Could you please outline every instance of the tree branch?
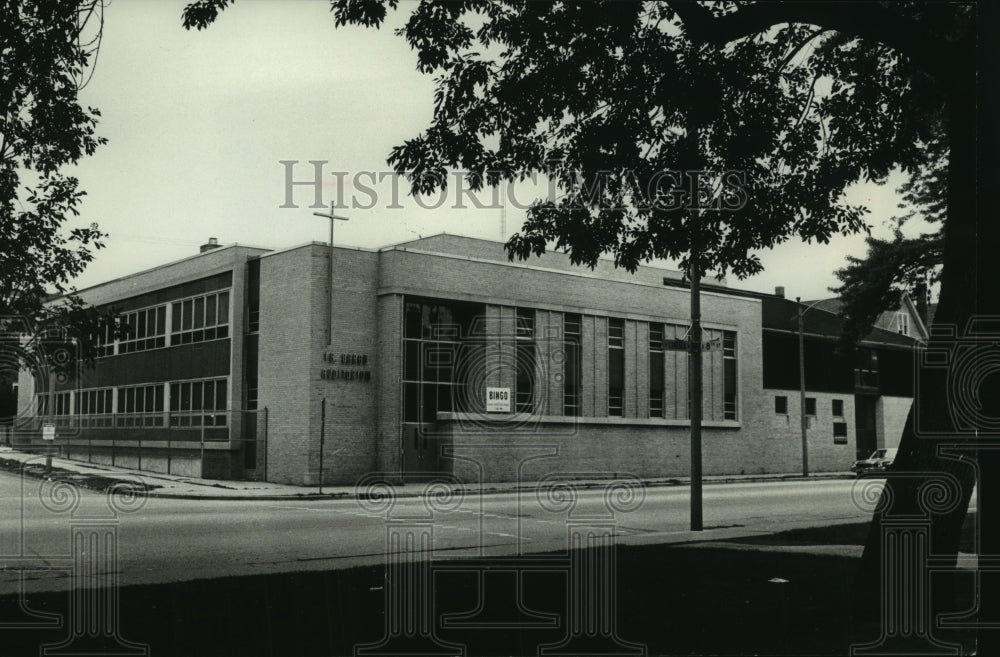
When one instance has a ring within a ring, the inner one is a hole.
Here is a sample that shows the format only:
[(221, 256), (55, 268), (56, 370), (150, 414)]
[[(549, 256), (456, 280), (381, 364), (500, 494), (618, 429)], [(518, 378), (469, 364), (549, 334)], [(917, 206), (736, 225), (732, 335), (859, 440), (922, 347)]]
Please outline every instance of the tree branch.
[(682, 21), (689, 35), (696, 40), (713, 43), (724, 44), (755, 34), (784, 23), (804, 23), (840, 32), (887, 45), (909, 58), (928, 73), (944, 81), (954, 74), (955, 60), (964, 53), (963, 42), (951, 44), (916, 21), (875, 2), (847, 2), (826, 0), (814, 2), (760, 2), (745, 6), (734, 12), (716, 15), (706, 6), (687, 0), (669, 0), (669, 4)]

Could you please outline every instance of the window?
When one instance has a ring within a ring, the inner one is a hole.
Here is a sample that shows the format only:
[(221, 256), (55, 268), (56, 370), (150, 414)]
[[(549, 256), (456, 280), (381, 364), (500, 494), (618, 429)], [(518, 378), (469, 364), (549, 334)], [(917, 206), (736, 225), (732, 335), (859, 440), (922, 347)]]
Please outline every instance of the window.
[(843, 400), (838, 399), (834, 399), (832, 402), (832, 415), (835, 417), (844, 417), (844, 404)]
[(788, 415), (788, 400), (787, 396), (776, 396), (774, 405), (775, 413), (777, 414)]
[(624, 319), (609, 318), (608, 323), (608, 416), (623, 416), (624, 406)]
[(535, 313), (534, 309), (516, 308), (516, 327), (515, 400), (515, 411), (519, 413), (532, 413), (534, 409), (534, 386), (536, 366), (535, 321)]
[(113, 388), (103, 388), (101, 389), (84, 390), (76, 392), (75, 413), (81, 417), (81, 426), (98, 427), (112, 427), (113, 399)]
[(218, 292), (172, 303), (171, 314), (171, 345), (185, 344), (229, 337), (229, 290)]
[(909, 317), (907, 313), (902, 311), (896, 313), (896, 318), (897, 332), (904, 335), (909, 335)]
[(117, 388), (117, 410), (116, 423), (118, 427), (163, 426), (164, 398), (164, 384), (152, 384)]
[(437, 412), (465, 411), (484, 411), (483, 391), (475, 386), (481, 383), (480, 375), (485, 357), (485, 345), (482, 338), (485, 307), (481, 304), (408, 297), (404, 307), (403, 372), (403, 423), (435, 423)]
[(879, 386), (879, 372), (878, 353), (873, 349), (865, 348), (861, 348), (856, 352), (855, 385), (856, 388), (866, 388), (877, 389)]
[(222, 427), (228, 425), (227, 407), (227, 379), (222, 379), (211, 380), (176, 382), (170, 383), (170, 426), (196, 428), (203, 427)]
[(117, 354), (122, 354), (164, 347), (166, 343), (166, 304), (155, 307), (126, 313), (121, 316), (121, 321), (126, 327), (126, 336), (118, 342)]
[(664, 369), (665, 364), (664, 343), (664, 325), (660, 323), (650, 323), (649, 328), (649, 413), (650, 417), (664, 418), (664, 387), (665, 382)]
[(723, 331), (722, 343), (723, 347), (723, 418), (727, 420), (737, 420), (737, 384), (736, 333), (731, 331)]
[(66, 416), (70, 415), (71, 408), (70, 403), (70, 392), (41, 393), (37, 393), (36, 400), (37, 415), (42, 417), (51, 416)]
[(805, 400), (805, 407), (806, 415), (815, 417), (817, 413), (816, 412), (816, 399), (807, 397)]
[(113, 355), (115, 351), (115, 325), (113, 321), (101, 320), (95, 331), (91, 336), (91, 340), (95, 347), (95, 357), (100, 357)]
[(581, 328), (582, 320), (581, 315), (569, 313), (563, 315), (563, 333), (565, 357), (564, 366), (564, 416), (579, 416), (581, 412), (580, 398), (581, 380)]
[(834, 444), (847, 444), (847, 424), (844, 422), (835, 422), (833, 425), (833, 432)]

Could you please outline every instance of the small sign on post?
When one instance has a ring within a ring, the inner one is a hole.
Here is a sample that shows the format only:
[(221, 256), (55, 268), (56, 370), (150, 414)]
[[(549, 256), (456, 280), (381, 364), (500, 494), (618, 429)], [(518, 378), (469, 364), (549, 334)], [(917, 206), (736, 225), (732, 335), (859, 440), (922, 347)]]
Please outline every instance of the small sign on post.
[(509, 413), (511, 408), (510, 401), (510, 388), (488, 387), (486, 390), (486, 412)]
[(46, 468), (45, 472), (47, 476), (51, 475), (52, 463), (52, 446), (54, 443), (56, 431), (55, 423), (44, 423), (42, 426), (42, 439), (47, 442), (46, 457)]

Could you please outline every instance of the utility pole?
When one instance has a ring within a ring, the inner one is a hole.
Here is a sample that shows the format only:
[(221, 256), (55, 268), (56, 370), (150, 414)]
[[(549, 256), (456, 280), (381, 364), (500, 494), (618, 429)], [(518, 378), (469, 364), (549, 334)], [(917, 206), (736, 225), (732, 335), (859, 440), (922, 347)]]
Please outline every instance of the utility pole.
[(808, 441), (807, 437), (808, 421), (806, 414), (804, 349), (804, 313), (801, 302), (800, 297), (796, 297), (797, 311), (798, 348), (799, 376), (800, 418), (802, 453), (802, 468), (804, 477), (809, 477), (808, 452)]
[(697, 173), (705, 166), (699, 150), (699, 124), (690, 114), (687, 118), (687, 161), (690, 168), (685, 177), (689, 185), (687, 214), (690, 222), (690, 251), (688, 273), (690, 284), (690, 333), (688, 341), (689, 352), (690, 446), (691, 453), (690, 474), (690, 531), (703, 531), (702, 430), (703, 408), (702, 336), (700, 290), (702, 267), (700, 260), (700, 222), (703, 218), (701, 192)]
[(690, 530), (695, 531), (703, 531), (702, 470), (702, 400), (703, 396), (702, 383), (702, 338), (700, 296), (700, 272), (696, 253), (693, 248), (689, 263), (691, 327), (689, 339), (690, 359), (689, 385), (690, 393), (691, 472), (690, 511)]
[(333, 298), (334, 292), (334, 228), (336, 220), (349, 221), (347, 217), (338, 216), (334, 213), (335, 205), (332, 201), (331, 204), (330, 215), (316, 212), (313, 215), (321, 217), (328, 218), (330, 222), (329, 239), (329, 261), (328, 265), (329, 269), (330, 305), (329, 332), (329, 337), (328, 344), (333, 344), (334, 323), (335, 319), (335, 306)]

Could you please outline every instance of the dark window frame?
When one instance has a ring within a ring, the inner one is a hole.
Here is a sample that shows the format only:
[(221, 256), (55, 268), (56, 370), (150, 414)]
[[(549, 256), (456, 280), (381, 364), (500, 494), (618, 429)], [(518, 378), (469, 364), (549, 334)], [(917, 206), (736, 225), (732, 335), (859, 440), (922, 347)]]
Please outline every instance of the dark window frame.
[(784, 395), (776, 395), (774, 398), (774, 410), (775, 414), (780, 415), (788, 415), (788, 397)]
[(607, 403), (607, 413), (609, 417), (624, 417), (625, 399), (625, 320), (621, 318), (608, 317), (608, 328)]

